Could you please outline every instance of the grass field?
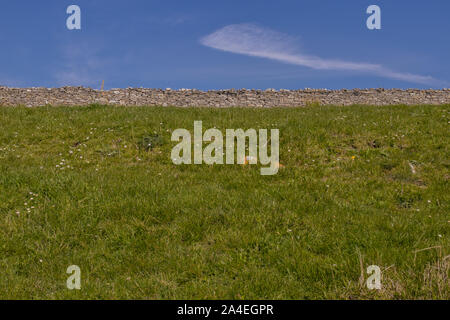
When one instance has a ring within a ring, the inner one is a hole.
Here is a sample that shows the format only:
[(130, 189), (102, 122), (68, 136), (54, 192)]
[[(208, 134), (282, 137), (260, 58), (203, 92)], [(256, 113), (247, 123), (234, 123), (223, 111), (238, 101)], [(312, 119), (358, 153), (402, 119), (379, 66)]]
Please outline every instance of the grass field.
[[(450, 242), (449, 173), (449, 135), (450, 105), (439, 106), (339, 107), (310, 106), (305, 108), (241, 109), (146, 107), (78, 107), (0, 108), (0, 299), (52, 299), (176, 299), (397, 299), (449, 299)], [(173, 165), (169, 153), (176, 143), (170, 141), (172, 131), (179, 127), (192, 130), (194, 120), (202, 120), (204, 129), (215, 127), (221, 129), (276, 128), (280, 129), (280, 162), (285, 166), (274, 176), (261, 176), (258, 165)], [(365, 284), (368, 265), (379, 265), (382, 272), (382, 290), (368, 290)], [(81, 290), (68, 290), (66, 268), (77, 264), (81, 269)], [(152, 148), (146, 148), (142, 141), (155, 141)]]

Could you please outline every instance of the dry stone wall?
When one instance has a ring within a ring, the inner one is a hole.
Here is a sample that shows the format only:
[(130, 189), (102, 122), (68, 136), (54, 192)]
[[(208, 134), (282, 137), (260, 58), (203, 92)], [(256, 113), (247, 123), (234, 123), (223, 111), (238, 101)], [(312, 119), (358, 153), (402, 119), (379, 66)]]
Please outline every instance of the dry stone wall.
[(16, 88), (0, 87), (0, 106), (13, 106), (22, 105), (30, 107), (47, 105), (60, 106), (77, 106), (95, 104), (109, 105), (134, 106), (223, 107), (287, 107), (304, 106), (313, 104), (328, 105), (350, 105), (354, 104), (373, 105), (390, 105), (403, 104), (407, 105), (426, 104), (450, 104), (450, 89), (434, 90), (426, 90), (410, 89), (406, 90), (394, 89), (369, 89), (337, 90), (315, 89), (293, 90), (253, 90), (239, 89), (202, 91), (194, 89), (182, 89), (178, 90), (164, 89), (149, 89), (139, 88), (113, 89), (106, 91), (95, 90), (90, 88), (78, 87), (46, 88)]

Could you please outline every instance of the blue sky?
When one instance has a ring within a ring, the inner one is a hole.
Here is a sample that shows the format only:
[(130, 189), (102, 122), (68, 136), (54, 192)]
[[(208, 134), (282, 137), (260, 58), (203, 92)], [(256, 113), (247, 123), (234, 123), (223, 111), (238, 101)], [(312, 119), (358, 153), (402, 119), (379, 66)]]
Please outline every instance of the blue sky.
[[(120, 1), (108, 0), (16, 0), (3, 2), (0, 6), (0, 62), (0, 84), (15, 87), (81, 85), (99, 89), (102, 79), (106, 88), (134, 87), (219, 89), (224, 88), (293, 89), (306, 88), (363, 88), (374, 87), (397, 88), (431, 88), (450, 87), (450, 0), (390, 0), (382, 1), (349, 0), (345, 1), (327, 0), (264, 1), (242, 0), (213, 1), (209, 0), (174, 1), (136, 0)], [(82, 30), (68, 30), (66, 26), (66, 8), (73, 3), (81, 7)], [(382, 30), (368, 30), (366, 26), (366, 9), (371, 3), (381, 7)]]

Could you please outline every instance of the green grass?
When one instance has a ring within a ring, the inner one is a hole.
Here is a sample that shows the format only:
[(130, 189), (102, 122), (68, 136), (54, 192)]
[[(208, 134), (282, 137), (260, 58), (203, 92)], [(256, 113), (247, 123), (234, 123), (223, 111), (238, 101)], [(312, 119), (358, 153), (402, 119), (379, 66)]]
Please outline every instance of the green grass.
[[(374, 298), (449, 299), (449, 163), (449, 133), (450, 105), (439, 106), (339, 107), (310, 106), (305, 108), (243, 109), (132, 107), (17, 107), (0, 109), (0, 298), (17, 299), (132, 299), (359, 299)], [(203, 120), (203, 129), (280, 128), (280, 161), (284, 166), (275, 176), (261, 176), (258, 166), (226, 165), (173, 165), (169, 153), (176, 143), (170, 141), (172, 131), (179, 127), (193, 130), (193, 120)], [(368, 290), (363, 282), (368, 276), (364, 270), (371, 264), (381, 266), (383, 290)], [(82, 273), (82, 290), (68, 290), (66, 268), (78, 264)], [(153, 148), (144, 148), (147, 141), (155, 142)]]

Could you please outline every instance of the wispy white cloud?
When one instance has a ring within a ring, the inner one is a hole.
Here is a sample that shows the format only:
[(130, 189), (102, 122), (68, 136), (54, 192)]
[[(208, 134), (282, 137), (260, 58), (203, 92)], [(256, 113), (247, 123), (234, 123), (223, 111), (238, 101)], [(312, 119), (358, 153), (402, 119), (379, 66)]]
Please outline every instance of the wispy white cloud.
[(370, 73), (388, 78), (427, 85), (437, 85), (441, 82), (430, 76), (426, 76), (409, 73), (397, 72), (378, 64), (345, 61), (332, 59), (326, 59), (302, 53), (298, 44), (298, 40), (294, 37), (252, 24), (232, 24), (224, 27), (200, 39), (201, 44), (216, 49), (239, 54), (270, 59), (295, 65), (303, 66), (319, 70), (344, 70)]
[(73, 70), (69, 71), (59, 71), (54, 74), (54, 76), (59, 86), (92, 86), (99, 85), (101, 79), (95, 79), (93, 75), (89, 71), (83, 70)]
[(80, 43), (74, 44), (67, 44), (61, 48), (61, 60), (57, 68), (53, 73), (53, 75), (58, 85), (65, 86), (76, 86), (80, 85), (85, 86), (91, 86), (98, 87), (105, 74), (104, 69), (110, 64), (108, 59), (102, 59), (100, 53), (100, 48), (98, 44), (93, 44), (92, 42)]

